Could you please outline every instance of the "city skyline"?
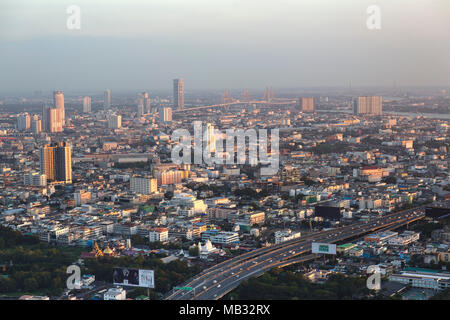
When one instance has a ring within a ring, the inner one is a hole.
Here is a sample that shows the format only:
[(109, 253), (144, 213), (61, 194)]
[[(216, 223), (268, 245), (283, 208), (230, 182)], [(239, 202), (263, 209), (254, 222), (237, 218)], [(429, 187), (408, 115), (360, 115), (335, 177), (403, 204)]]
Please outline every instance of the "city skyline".
[[(446, 0), (260, 0), (76, 0), (2, 0), (0, 10), (0, 300), (86, 300), (138, 300), (172, 317), (216, 318), (252, 315), (280, 318), (280, 310), (296, 310), (317, 300), (321, 304), (338, 300), (450, 300), (450, 1)], [(217, 305), (206, 306), (206, 300), (219, 300)], [(290, 302), (279, 308), (279, 299)]]

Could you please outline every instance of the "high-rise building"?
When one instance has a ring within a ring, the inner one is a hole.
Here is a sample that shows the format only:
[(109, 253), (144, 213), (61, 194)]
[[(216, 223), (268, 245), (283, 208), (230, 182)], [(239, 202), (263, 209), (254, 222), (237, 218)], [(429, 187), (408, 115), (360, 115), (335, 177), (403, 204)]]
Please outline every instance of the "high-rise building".
[(62, 118), (60, 114), (61, 113), (61, 109), (54, 108), (46, 106), (43, 106), (42, 113), (42, 124), (43, 130), (50, 133), (61, 132), (63, 131), (63, 124), (61, 121)]
[(179, 109), (183, 109), (184, 107), (184, 83), (183, 79), (179, 78), (181, 79), (174, 79), (173, 82), (173, 87), (174, 103), (174, 107), (176, 110)]
[(132, 177), (130, 180), (130, 187), (131, 191), (137, 194), (148, 195), (157, 191), (157, 179), (155, 178), (139, 177)]
[(87, 96), (86, 95), (83, 99), (83, 112), (86, 113), (90, 113), (91, 111), (91, 97)]
[(208, 149), (210, 153), (215, 153), (216, 149), (216, 141), (215, 136), (214, 127), (212, 124), (208, 123), (205, 130), (206, 132), (206, 146)]
[(31, 121), (31, 129), (33, 133), (33, 134), (37, 134), (41, 133), (42, 129), (42, 122), (38, 115), (34, 115)]
[(22, 113), (17, 116), (17, 129), (21, 131), (25, 131), (30, 129), (31, 124), (30, 115), (27, 113)]
[(159, 110), (159, 119), (160, 123), (170, 123), (172, 120), (172, 108), (168, 107), (161, 107)]
[(111, 94), (110, 89), (106, 89), (104, 93), (104, 107), (107, 111), (111, 106)]
[(55, 108), (59, 110), (59, 111), (57, 114), (58, 119), (56, 120), (64, 125), (65, 123), (65, 112), (64, 99), (64, 95), (62, 91), (54, 91), (53, 94), (53, 103)]
[(67, 183), (72, 183), (71, 149), (67, 142), (59, 142), (45, 145), (40, 151), (40, 157), (41, 173), (47, 175), (47, 181)]
[(354, 114), (361, 114), (378, 115), (382, 115), (382, 104), (383, 100), (381, 96), (360, 96), (356, 98), (355, 98), (353, 102)]
[(121, 128), (122, 124), (122, 119), (121, 115), (120, 115), (113, 114), (108, 117), (108, 128), (113, 129), (117, 129)]
[(142, 103), (144, 115), (150, 113), (151, 106), (148, 92), (143, 92), (138, 94), (138, 106)]
[(300, 101), (301, 105), (301, 111), (304, 112), (315, 112), (315, 99), (312, 97), (302, 97)]

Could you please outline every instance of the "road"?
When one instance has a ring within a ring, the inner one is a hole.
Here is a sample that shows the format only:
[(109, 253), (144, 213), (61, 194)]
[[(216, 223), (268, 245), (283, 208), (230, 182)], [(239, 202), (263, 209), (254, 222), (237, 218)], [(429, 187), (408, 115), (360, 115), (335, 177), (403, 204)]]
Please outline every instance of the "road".
[(316, 255), (311, 254), (312, 242), (334, 243), (366, 234), (374, 231), (394, 229), (406, 224), (424, 218), (423, 207), (421, 207), (387, 215), (367, 222), (360, 222), (347, 226), (325, 231), (315, 232), (303, 237), (268, 247), (258, 249), (230, 259), (205, 270), (180, 286), (195, 288), (191, 291), (176, 291), (167, 296), (166, 300), (217, 300), (238, 286), (242, 281), (254, 276), (258, 276), (271, 269), (314, 259)]

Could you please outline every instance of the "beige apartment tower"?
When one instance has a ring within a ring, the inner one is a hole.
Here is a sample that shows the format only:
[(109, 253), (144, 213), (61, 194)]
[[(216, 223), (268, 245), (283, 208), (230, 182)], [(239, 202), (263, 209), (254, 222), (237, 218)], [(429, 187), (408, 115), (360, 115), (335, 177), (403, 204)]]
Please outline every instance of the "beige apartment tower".
[(315, 99), (312, 97), (303, 97), (300, 99), (301, 107), (301, 111), (304, 112), (315, 112)]
[(354, 114), (380, 115), (382, 115), (382, 108), (383, 98), (380, 96), (360, 96), (356, 98), (355, 98), (353, 102)]
[(47, 107), (49, 106), (43, 106), (42, 113), (42, 128), (45, 132), (52, 133), (62, 132), (63, 130), (63, 124), (61, 120), (62, 118), (61, 114), (62, 110), (57, 108)]
[(61, 123), (62, 125), (62, 127), (65, 123), (65, 110), (64, 99), (64, 95), (62, 91), (54, 91), (53, 94), (53, 100), (54, 108), (58, 109), (59, 111), (57, 114), (57, 121)]

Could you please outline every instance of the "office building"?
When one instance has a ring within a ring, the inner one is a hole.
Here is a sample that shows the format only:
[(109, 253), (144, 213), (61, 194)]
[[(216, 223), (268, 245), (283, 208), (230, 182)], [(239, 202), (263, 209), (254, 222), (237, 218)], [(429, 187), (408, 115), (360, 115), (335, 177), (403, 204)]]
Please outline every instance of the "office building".
[(424, 269), (420, 269), (408, 268), (410, 269), (404, 270), (397, 274), (393, 274), (389, 276), (389, 281), (399, 282), (404, 284), (409, 285), (414, 288), (430, 289), (435, 290), (444, 290), (450, 288), (450, 273), (444, 271), (442, 272), (431, 270)]
[(139, 93), (138, 100), (138, 106), (142, 104), (143, 108), (143, 113), (146, 114), (150, 113), (150, 110), (151, 106), (148, 92), (141, 92), (143, 93)]
[(301, 105), (301, 111), (304, 112), (315, 112), (315, 99), (311, 97), (304, 97), (300, 99)]
[(230, 245), (234, 244), (239, 243), (239, 234), (235, 232), (231, 232), (212, 230), (208, 230), (204, 232), (202, 232), (201, 237), (203, 241), (205, 241), (209, 240), (213, 243), (223, 245)]
[(24, 185), (35, 186), (46, 186), (47, 184), (47, 178), (45, 174), (43, 174), (36, 172), (32, 172), (24, 175)]
[(29, 130), (31, 125), (30, 116), (28, 113), (22, 113), (17, 116), (17, 129), (21, 131), (24, 131)]
[(113, 114), (109, 116), (108, 121), (108, 128), (113, 129), (117, 129), (121, 128), (122, 124), (122, 119), (121, 115), (119, 115)]
[(174, 78), (173, 83), (173, 84), (174, 106), (175, 110), (182, 109), (184, 108), (184, 83), (183, 79), (175, 79)]
[(157, 190), (157, 179), (155, 178), (139, 177), (132, 177), (130, 180), (130, 190), (133, 192), (137, 194), (148, 195), (156, 192)]
[(381, 96), (361, 96), (356, 98), (355, 98), (353, 102), (354, 114), (380, 115), (382, 115), (382, 104), (383, 100)]
[(47, 175), (47, 181), (56, 182), (68, 183), (72, 183), (71, 149), (67, 142), (60, 142), (45, 145), (40, 151), (40, 159), (41, 173)]
[(104, 109), (107, 110), (111, 107), (111, 94), (110, 89), (106, 89), (104, 93)]
[(83, 112), (86, 113), (90, 113), (91, 111), (91, 97), (87, 96), (86, 95), (83, 99)]

